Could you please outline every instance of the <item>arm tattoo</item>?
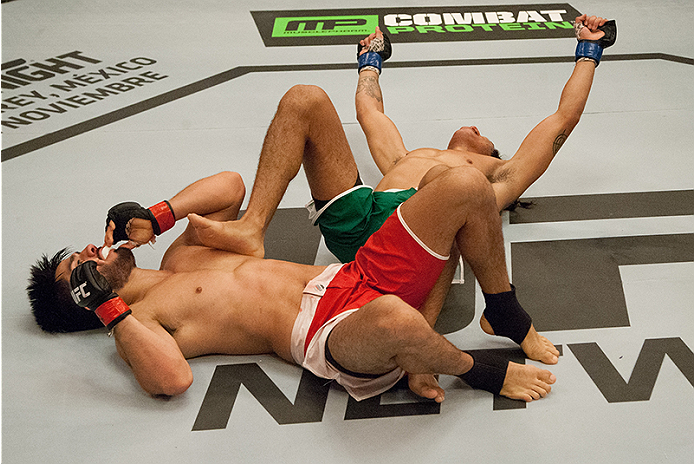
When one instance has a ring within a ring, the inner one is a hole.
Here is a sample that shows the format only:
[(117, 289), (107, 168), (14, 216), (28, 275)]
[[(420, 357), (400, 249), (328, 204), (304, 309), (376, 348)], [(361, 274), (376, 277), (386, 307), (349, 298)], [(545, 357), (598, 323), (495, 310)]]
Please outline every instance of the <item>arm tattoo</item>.
[(555, 139), (553, 143), (553, 157), (557, 154), (559, 150), (567, 139), (568, 137), (565, 130), (563, 130)]
[(372, 77), (365, 77), (359, 80), (357, 90), (357, 94), (363, 92), (368, 96), (374, 99), (380, 103), (382, 100), (382, 96), (381, 92), (380, 87), (376, 78)]

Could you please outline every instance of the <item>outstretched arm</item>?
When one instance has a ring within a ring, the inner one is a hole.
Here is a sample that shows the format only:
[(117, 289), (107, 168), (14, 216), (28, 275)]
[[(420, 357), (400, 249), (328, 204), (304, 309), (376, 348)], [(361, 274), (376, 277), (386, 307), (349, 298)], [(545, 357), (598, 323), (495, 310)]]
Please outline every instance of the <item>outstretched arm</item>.
[[(514, 201), (545, 172), (552, 160), (580, 120), (590, 92), (596, 67), (596, 60), (577, 59), (574, 70), (563, 90), (557, 111), (537, 125), (526, 137), (512, 159), (500, 166), (492, 177), (493, 187), (496, 193), (498, 208), (502, 210)], [(580, 40), (598, 40), (605, 34), (597, 28), (605, 24), (606, 19), (583, 15), (575, 19), (576, 23), (585, 27), (577, 29)]]
[[(404, 145), (401, 135), (392, 120), (384, 114), (383, 98), (379, 82), (379, 72), (372, 67), (360, 70), (355, 99), (357, 118), (365, 135), (373, 158), (381, 173), (385, 175), (407, 151)], [(362, 47), (360, 54), (368, 53), (375, 38), (383, 41), (383, 35), (378, 27), (375, 32), (359, 42)]]

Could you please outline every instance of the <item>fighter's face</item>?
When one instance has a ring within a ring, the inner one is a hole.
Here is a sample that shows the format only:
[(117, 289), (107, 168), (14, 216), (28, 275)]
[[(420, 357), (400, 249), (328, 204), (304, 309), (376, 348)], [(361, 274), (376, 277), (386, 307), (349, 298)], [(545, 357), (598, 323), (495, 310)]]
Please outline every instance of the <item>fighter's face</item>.
[(94, 244), (89, 244), (80, 252), (75, 252), (61, 262), (56, 269), (56, 279), (63, 279), (69, 281), (72, 271), (81, 263), (91, 260), (97, 262), (97, 271), (103, 275), (114, 290), (121, 288), (125, 285), (135, 264), (135, 259), (131, 250), (125, 247), (121, 247), (111, 251), (104, 260), (101, 253), (103, 247), (97, 248)]
[(454, 133), (448, 146), (449, 149), (461, 148), (484, 155), (493, 156), (495, 152), (494, 144), (486, 137), (482, 136), (477, 127), (473, 126), (463, 126)]

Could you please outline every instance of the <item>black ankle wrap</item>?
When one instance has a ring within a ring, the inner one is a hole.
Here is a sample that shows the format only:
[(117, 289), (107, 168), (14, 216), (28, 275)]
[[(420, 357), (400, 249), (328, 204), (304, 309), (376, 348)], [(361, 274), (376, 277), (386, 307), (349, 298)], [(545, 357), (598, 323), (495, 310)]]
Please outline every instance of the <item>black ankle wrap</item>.
[(521, 306), (516, 297), (516, 292), (515, 287), (511, 284), (511, 291), (494, 294), (489, 294), (483, 293), (485, 299), (486, 305), (484, 312), (484, 316), (491, 326), (495, 335), (508, 337), (515, 342), (520, 345), (525, 338), (532, 325), (532, 319), (528, 314)]
[(458, 376), (473, 388), (487, 391), (499, 395), (502, 389), (508, 366), (508, 361), (483, 351), (463, 351), (473, 358), (474, 363), (471, 369), (467, 372)]

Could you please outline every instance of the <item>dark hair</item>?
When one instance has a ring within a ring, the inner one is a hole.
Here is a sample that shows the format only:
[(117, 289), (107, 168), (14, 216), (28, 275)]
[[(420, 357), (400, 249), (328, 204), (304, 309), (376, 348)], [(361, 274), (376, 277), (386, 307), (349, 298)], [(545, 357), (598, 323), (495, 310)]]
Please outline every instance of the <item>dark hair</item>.
[(525, 209), (531, 209), (535, 204), (531, 201), (524, 201), (519, 198), (520, 199), (517, 199), (505, 208), (503, 209), (511, 212), (515, 212), (519, 207)]
[(56, 278), (56, 270), (58, 266), (71, 253), (67, 248), (63, 248), (50, 258), (45, 254), (31, 267), (29, 283), (27, 287), (27, 291), (30, 302), (32, 312), (37, 323), (44, 331), (51, 333), (63, 333), (102, 328), (103, 324), (93, 312), (80, 307), (75, 303), (70, 294), (70, 287), (68, 281)]

